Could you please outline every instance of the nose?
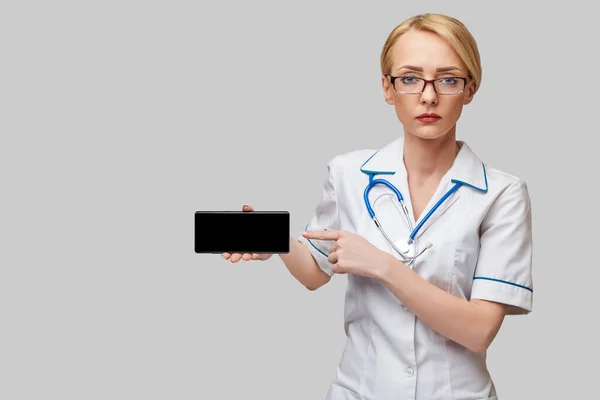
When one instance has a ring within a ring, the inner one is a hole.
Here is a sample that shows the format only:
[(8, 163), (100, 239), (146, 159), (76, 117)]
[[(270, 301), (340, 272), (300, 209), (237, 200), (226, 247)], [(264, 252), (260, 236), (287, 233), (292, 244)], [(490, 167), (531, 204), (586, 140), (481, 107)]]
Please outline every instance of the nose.
[(437, 104), (438, 98), (437, 99), (437, 94), (434, 87), (433, 82), (426, 82), (423, 91), (421, 95), (421, 103), (428, 104)]

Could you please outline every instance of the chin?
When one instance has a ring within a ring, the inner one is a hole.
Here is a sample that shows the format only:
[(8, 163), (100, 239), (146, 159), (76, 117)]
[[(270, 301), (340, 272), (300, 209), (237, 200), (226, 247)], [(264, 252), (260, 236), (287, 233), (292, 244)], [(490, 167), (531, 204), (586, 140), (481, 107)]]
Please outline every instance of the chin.
[(411, 130), (407, 130), (406, 133), (418, 138), (426, 140), (433, 140), (442, 138), (448, 135), (451, 129), (440, 129), (440, 127), (430, 126), (426, 127), (420, 127)]

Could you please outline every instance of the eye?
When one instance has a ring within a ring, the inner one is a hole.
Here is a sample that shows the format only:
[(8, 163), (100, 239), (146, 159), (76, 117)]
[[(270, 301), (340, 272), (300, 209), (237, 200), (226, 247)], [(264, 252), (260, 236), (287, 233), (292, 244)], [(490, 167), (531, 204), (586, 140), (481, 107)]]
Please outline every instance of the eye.
[(442, 78), (439, 80), (441, 84), (450, 86), (452, 85), (456, 85), (458, 80), (458, 79), (454, 77), (444, 77), (446, 78)]
[(405, 76), (401, 76), (400, 79), (403, 84), (413, 84), (417, 82), (418, 82), (418, 78), (414, 76), (406, 75)]

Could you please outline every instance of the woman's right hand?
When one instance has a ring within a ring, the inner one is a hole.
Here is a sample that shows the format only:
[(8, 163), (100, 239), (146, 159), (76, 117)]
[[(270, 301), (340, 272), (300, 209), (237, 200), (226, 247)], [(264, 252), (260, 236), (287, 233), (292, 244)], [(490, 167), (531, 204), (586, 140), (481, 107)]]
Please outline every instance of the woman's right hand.
[[(222, 253), (223, 258), (233, 263), (238, 262), (241, 258), (245, 261), (254, 260), (266, 260), (270, 258), (273, 254), (259, 254), (253, 253), (255, 254), (246, 253), (242, 254), (238, 253), (229, 254), (231, 253)], [(255, 210), (252, 207), (248, 205), (244, 205), (241, 210), (245, 212), (251, 212)]]

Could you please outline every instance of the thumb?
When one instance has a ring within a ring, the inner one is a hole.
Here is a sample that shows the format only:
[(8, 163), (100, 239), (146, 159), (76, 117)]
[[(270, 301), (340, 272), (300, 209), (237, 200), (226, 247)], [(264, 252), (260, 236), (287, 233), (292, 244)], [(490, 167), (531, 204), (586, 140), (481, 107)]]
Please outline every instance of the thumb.
[(244, 204), (242, 208), (242, 211), (251, 212), (249, 211), (254, 211), (253, 207), (249, 206), (251, 205)]

